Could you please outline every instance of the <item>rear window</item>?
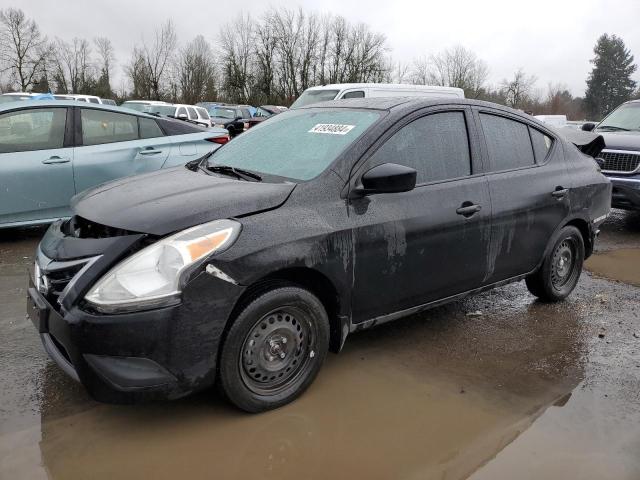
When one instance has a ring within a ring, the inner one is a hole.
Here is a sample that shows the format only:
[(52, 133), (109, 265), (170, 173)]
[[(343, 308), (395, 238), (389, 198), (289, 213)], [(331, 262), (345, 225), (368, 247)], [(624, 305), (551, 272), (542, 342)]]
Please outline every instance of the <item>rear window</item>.
[(351, 144), (379, 118), (379, 112), (338, 109), (334, 110), (290, 110), (252, 128), (218, 150), (210, 157), (209, 164), (226, 165), (272, 175), (298, 180), (310, 180), (321, 173)]
[(528, 126), (520, 122), (496, 115), (482, 113), (480, 116), (489, 157), (489, 169), (493, 172), (520, 168), (534, 165), (535, 161)]

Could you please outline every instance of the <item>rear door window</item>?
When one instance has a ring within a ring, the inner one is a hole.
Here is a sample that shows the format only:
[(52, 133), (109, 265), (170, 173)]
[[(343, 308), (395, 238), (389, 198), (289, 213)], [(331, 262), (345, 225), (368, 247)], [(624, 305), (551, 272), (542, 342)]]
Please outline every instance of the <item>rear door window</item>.
[(189, 119), (193, 120), (197, 120), (198, 118), (197, 112), (196, 112), (194, 108), (190, 107), (187, 107), (187, 108)]
[(0, 153), (4, 153), (43, 150), (63, 148), (67, 113), (67, 108), (35, 108), (10, 112), (0, 115)]
[(137, 116), (120, 113), (82, 108), (81, 111), (82, 139), (85, 146), (134, 140), (138, 139), (138, 123)]
[(553, 139), (547, 135), (534, 128), (530, 127), (530, 132), (535, 158), (537, 163), (544, 163), (553, 143)]
[(489, 171), (494, 172), (533, 166), (535, 161), (528, 125), (505, 117), (491, 114), (481, 113), (480, 117), (489, 157)]
[(141, 139), (155, 138), (165, 136), (155, 120), (147, 118), (139, 117), (139, 131)]
[(471, 159), (467, 129), (464, 112), (457, 111), (435, 113), (416, 119), (396, 132), (383, 146), (374, 153), (371, 166), (386, 163), (395, 163), (414, 168), (417, 172), (417, 184), (460, 178), (471, 174)]

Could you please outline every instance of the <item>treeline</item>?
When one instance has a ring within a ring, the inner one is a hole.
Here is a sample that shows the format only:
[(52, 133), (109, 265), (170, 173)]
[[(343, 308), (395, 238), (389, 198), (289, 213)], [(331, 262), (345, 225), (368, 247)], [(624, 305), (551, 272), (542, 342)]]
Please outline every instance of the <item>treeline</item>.
[(145, 38), (132, 48), (130, 58), (119, 64), (126, 80), (119, 88), (114, 86), (112, 80), (116, 65), (113, 46), (108, 38), (66, 40), (46, 37), (33, 19), (28, 18), (22, 10), (10, 8), (0, 11), (0, 64), (4, 75), (1, 90), (11, 90), (93, 94), (122, 101), (128, 98), (142, 98), (188, 103), (210, 100), (255, 104), (289, 104), (310, 86), (332, 83), (361, 82), (391, 82), (451, 86), (463, 88), (467, 97), (488, 100), (538, 114), (565, 114), (571, 119), (597, 119), (620, 103), (639, 94), (631, 77), (636, 68), (631, 54), (617, 36), (602, 35), (594, 49), (593, 70), (588, 79), (585, 98), (574, 97), (561, 82), (539, 89), (536, 77), (520, 69), (496, 85), (488, 85), (489, 66), (472, 51), (458, 46), (405, 63), (393, 61), (386, 37), (363, 23), (353, 23), (340, 16), (308, 12), (302, 9), (271, 8), (258, 18), (243, 14), (221, 28), (212, 44), (200, 34), (186, 43), (179, 42), (173, 23), (169, 21), (158, 27), (150, 38)]

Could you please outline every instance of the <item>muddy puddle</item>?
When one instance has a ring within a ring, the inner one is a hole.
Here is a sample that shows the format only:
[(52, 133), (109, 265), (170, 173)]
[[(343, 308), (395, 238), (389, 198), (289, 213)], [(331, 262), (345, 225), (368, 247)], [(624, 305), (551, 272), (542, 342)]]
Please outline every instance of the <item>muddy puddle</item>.
[(296, 403), (258, 416), (240, 413), (210, 391), (180, 401), (124, 407), (96, 403), (47, 359), (31, 325), (23, 318), (24, 270), (31, 261), (32, 241), (0, 247), (0, 359), (0, 479), (255, 479), (515, 479), (565, 478), (638, 480), (640, 471), (640, 289), (585, 273), (573, 295), (565, 302), (549, 305), (535, 301), (521, 282), (416, 316), (353, 335), (340, 355), (330, 354), (316, 382)]
[(587, 260), (585, 265), (588, 270), (599, 276), (619, 281), (637, 286), (640, 286), (640, 248), (626, 248), (597, 253)]

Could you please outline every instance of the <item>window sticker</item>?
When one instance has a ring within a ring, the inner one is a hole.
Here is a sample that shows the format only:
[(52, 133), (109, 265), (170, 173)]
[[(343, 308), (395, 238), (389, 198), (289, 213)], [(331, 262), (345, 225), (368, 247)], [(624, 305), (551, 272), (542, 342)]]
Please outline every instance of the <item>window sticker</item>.
[(308, 133), (330, 134), (339, 135), (345, 135), (355, 127), (355, 125), (331, 124), (317, 124), (309, 130)]

